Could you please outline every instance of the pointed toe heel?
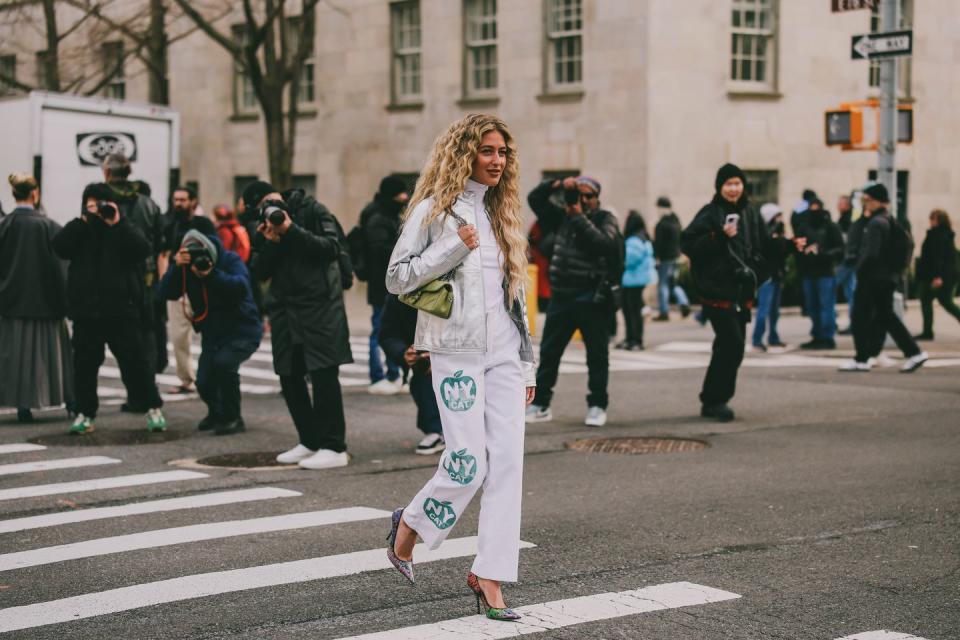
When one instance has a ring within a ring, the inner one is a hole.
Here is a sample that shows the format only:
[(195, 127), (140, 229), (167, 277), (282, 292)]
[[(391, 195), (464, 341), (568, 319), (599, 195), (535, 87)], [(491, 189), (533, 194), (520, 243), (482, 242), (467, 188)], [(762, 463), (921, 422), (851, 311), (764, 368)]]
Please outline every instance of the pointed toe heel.
[(478, 614), (484, 614), (488, 619), (507, 622), (512, 622), (520, 620), (523, 617), (510, 608), (506, 607), (502, 608), (495, 608), (490, 606), (479, 584), (479, 579), (472, 572), (468, 574), (467, 585), (474, 593), (476, 598)]
[(396, 554), (394, 550), (397, 532), (402, 518), (403, 508), (397, 510), (393, 513), (391, 530), (386, 538), (388, 545), (386, 550), (388, 559), (391, 563), (411, 584), (415, 584), (413, 562), (400, 559)]

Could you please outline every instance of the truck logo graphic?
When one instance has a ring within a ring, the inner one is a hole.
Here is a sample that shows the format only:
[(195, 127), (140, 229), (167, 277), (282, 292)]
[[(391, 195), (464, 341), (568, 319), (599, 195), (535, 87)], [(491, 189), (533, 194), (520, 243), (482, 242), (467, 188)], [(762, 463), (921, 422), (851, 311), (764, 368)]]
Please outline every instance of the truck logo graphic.
[(113, 132), (92, 132), (76, 134), (78, 159), (82, 166), (101, 166), (105, 158), (112, 153), (123, 153), (131, 162), (137, 159), (137, 147), (135, 135), (131, 133)]

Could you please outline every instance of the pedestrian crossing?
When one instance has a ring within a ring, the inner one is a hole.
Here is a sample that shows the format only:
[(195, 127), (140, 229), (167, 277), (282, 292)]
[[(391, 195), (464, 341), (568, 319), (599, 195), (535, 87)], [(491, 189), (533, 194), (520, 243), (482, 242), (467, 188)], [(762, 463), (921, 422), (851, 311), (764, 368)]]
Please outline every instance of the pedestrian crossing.
[[(392, 512), (368, 506), (355, 506), (217, 521), (216, 512), (205, 509), (247, 503), (265, 505), (274, 500), (295, 501), (303, 493), (279, 487), (264, 486), (238, 489), (200, 488), (205, 493), (162, 499), (129, 499), (123, 503), (0, 520), (0, 534), (103, 520), (122, 524), (130, 516), (177, 512), (203, 521), (183, 526), (146, 530), (0, 554), (0, 573), (85, 559), (101, 562), (105, 574), (121, 566), (115, 558), (127, 552), (176, 553), (164, 549), (246, 537), (264, 544), (284, 545), (283, 533), (369, 521), (386, 530)], [(204, 598), (375, 572), (393, 572), (381, 544), (373, 548), (215, 571), (199, 572), (0, 608), (0, 635), (193, 600), (192, 613), (208, 606), (211, 620), (223, 614), (216, 604), (204, 605)], [(710, 606), (737, 601), (745, 596), (715, 587), (681, 581), (620, 591), (585, 595), (518, 607), (522, 620), (507, 624), (474, 615), (344, 637), (340, 640), (386, 640), (500, 638), (541, 634), (553, 630), (631, 617), (662, 610)], [(216, 478), (193, 471), (172, 471), (102, 477), (0, 490), (0, 501), (98, 491), (122, 487), (147, 490), (153, 485), (193, 480), (216, 484)], [(82, 458), (58, 458), (56, 449), (11, 443), (0, 445), (0, 454), (7, 459), (26, 453), (34, 460), (0, 465), (0, 470), (18, 467), (22, 478), (42, 468), (48, 475), (69, 469), (96, 469), (99, 464), (78, 464), (89, 459), (112, 465), (123, 465), (123, 460), (93, 456)], [(468, 536), (448, 540), (434, 552), (419, 544), (415, 550), (418, 566), (476, 555), (479, 539)], [(878, 630), (846, 635), (836, 640), (925, 640), (921, 637), (897, 631)], [(123, 565), (124, 579), (136, 580), (136, 566)], [(536, 548), (535, 542), (521, 541), (523, 552)], [(72, 529), (66, 528), (57, 536), (60, 541), (70, 537)], [(279, 534), (271, 539), (260, 534)]]

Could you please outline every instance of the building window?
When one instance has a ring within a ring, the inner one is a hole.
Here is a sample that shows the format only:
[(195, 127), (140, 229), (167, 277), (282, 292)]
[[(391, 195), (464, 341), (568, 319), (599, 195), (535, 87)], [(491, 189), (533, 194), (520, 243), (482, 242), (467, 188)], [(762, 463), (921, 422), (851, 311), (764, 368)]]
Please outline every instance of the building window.
[(36, 55), (37, 88), (43, 90), (47, 90), (51, 89), (49, 79), (47, 76), (47, 65), (49, 57), (47, 51), (39, 51)]
[(731, 68), (730, 78), (736, 84), (748, 89), (762, 89), (769, 90), (775, 88), (776, 64), (776, 37), (777, 25), (775, 0), (733, 0), (732, 9)]
[(547, 92), (580, 88), (582, 81), (583, 51), (582, 39), (583, 33), (582, 0), (546, 0), (547, 4), (546, 22)]
[[(240, 65), (236, 64), (234, 68), (234, 109), (236, 113), (249, 113), (255, 111), (258, 105), (253, 83), (249, 76)], [(249, 35), (246, 25), (234, 25), (231, 30), (233, 40), (239, 47), (244, 47), (248, 41)]]
[(497, 44), (497, 0), (465, 0), (465, 92), (468, 97), (490, 95), (496, 92), (498, 85)]
[(779, 203), (779, 176), (777, 170), (745, 170), (745, 174), (747, 179), (747, 193), (751, 203), (758, 207), (768, 202)]
[[(297, 104), (312, 104), (315, 100), (315, 53), (314, 44), (312, 40), (308, 46), (308, 51), (301, 70), (298, 88)], [(295, 55), (300, 43), (301, 37), (304, 32), (302, 18), (298, 17), (288, 18), (287, 32), (288, 50), (291, 56)]]
[(295, 189), (302, 189), (308, 196), (316, 197), (316, 175), (293, 175), (291, 178), (291, 187)]
[[(911, 97), (911, 56), (897, 58), (897, 74), (898, 90), (900, 97)], [(898, 0), (898, 29), (910, 29), (912, 25), (913, 11), (913, 0)], [(870, 88), (879, 89), (880, 85), (880, 60), (869, 60), (868, 84)], [(879, 5), (871, 10), (870, 21), (870, 33), (876, 33), (880, 31)]]
[(102, 65), (102, 72), (106, 81), (104, 88), (104, 97), (120, 100), (125, 100), (124, 45), (122, 41), (104, 42), (101, 47)]
[(398, 104), (419, 103), (422, 98), (421, 29), (419, 0), (405, 0), (391, 4), (392, 75), (393, 101)]
[(16, 72), (16, 55), (2, 55), (0, 58), (0, 95), (8, 95), (16, 91), (13, 83), (17, 81)]

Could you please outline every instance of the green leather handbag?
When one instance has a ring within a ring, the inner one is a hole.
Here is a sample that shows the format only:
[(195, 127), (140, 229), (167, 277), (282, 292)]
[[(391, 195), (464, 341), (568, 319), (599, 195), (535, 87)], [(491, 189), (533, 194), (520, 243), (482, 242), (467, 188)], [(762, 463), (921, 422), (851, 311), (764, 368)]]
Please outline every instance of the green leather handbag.
[[(420, 311), (445, 319), (451, 316), (454, 297), (453, 287), (450, 281), (454, 275), (456, 268), (446, 274), (429, 282), (412, 292), (398, 296), (399, 301)], [(449, 209), (447, 213), (454, 218), (460, 228), (467, 224), (466, 220)]]

